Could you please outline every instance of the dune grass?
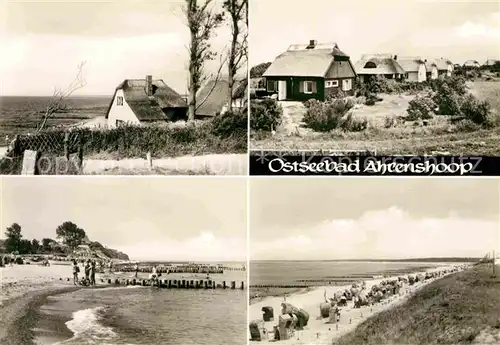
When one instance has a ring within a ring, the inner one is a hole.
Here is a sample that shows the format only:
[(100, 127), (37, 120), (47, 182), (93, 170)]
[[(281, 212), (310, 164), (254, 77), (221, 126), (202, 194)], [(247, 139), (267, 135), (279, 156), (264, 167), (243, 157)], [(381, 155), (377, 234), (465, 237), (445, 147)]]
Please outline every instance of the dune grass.
[(493, 277), (491, 265), (478, 265), (468, 270), (445, 277), (429, 284), (417, 292), (409, 300), (386, 311), (381, 312), (362, 323), (352, 332), (341, 337), (337, 340), (333, 341), (333, 345), (361, 345), (410, 344), (414, 345), (427, 344), (500, 344), (500, 267), (497, 266), (497, 275)]

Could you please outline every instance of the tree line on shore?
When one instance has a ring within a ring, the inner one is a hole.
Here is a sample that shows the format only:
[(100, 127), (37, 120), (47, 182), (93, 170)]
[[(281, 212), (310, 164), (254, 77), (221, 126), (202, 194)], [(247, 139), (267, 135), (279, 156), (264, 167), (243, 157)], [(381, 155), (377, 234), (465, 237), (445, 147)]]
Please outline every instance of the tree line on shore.
[(107, 248), (98, 242), (91, 242), (88, 238), (85, 231), (79, 227), (74, 223), (70, 221), (66, 221), (57, 227), (55, 232), (57, 241), (52, 238), (33, 239), (23, 238), (22, 227), (18, 223), (14, 223), (5, 229), (5, 240), (0, 245), (0, 252), (12, 253), (16, 253), (20, 255), (34, 254), (67, 255), (73, 253), (77, 247), (83, 244), (88, 245), (91, 250), (99, 250), (105, 255), (111, 258), (118, 258), (128, 260), (128, 256), (113, 249)]

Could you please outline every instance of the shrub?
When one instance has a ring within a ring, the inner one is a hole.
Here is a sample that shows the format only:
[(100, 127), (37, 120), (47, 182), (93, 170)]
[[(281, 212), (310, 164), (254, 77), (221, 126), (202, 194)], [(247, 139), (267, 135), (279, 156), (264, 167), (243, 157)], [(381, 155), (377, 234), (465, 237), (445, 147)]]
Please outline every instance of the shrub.
[(408, 115), (407, 119), (411, 121), (419, 120), (419, 119), (423, 120), (432, 119), (436, 105), (435, 104), (431, 97), (427, 96), (417, 96), (416, 98), (409, 102), (409, 106), (407, 110)]
[(446, 84), (443, 84), (438, 88), (436, 93), (433, 98), (434, 101), (438, 108), (437, 113), (441, 115), (454, 115), (458, 116), (461, 115), (459, 93), (455, 92), (453, 88)]
[(212, 132), (213, 134), (222, 138), (227, 138), (234, 135), (238, 136), (242, 136), (246, 135), (248, 126), (248, 120), (247, 111), (243, 110), (244, 111), (236, 111), (230, 112), (228, 111), (222, 114), (219, 114), (214, 117), (212, 121)]
[(264, 100), (251, 102), (251, 114), (250, 125), (252, 129), (257, 130), (263, 130), (270, 131), (277, 128), (277, 126), (281, 123), (283, 111), (281, 107), (276, 100), (270, 99)]
[(457, 123), (456, 126), (457, 131), (464, 132), (472, 132), (476, 131), (480, 129), (480, 125), (479, 125), (468, 119), (463, 119)]
[(368, 121), (366, 118), (360, 119), (355, 119), (352, 114), (353, 113), (349, 113), (341, 122), (340, 124), (340, 128), (345, 131), (352, 132), (360, 132), (366, 130), (368, 127)]
[(316, 131), (325, 132), (339, 127), (343, 117), (349, 110), (353, 108), (354, 104), (353, 100), (346, 100), (339, 99), (329, 102), (322, 102), (315, 100), (308, 101), (308, 108), (303, 120), (308, 127)]
[(481, 101), (477, 100), (474, 96), (468, 94), (462, 103), (461, 108), (461, 112), (466, 119), (471, 121), (476, 124), (483, 125), (487, 124), (490, 120), (491, 107), (488, 101)]

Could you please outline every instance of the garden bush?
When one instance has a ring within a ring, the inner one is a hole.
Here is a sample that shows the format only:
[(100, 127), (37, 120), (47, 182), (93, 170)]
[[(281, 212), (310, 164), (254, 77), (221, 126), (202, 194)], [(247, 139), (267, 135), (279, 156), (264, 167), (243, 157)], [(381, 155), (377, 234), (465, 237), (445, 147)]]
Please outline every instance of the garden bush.
[(434, 114), (434, 110), (436, 107), (436, 105), (431, 97), (427, 95), (423, 96), (418, 95), (416, 98), (409, 102), (409, 106), (407, 110), (408, 115), (407, 119), (411, 121), (420, 120), (424, 120), (431, 119)]
[(222, 114), (219, 114), (214, 117), (212, 121), (212, 132), (213, 134), (222, 138), (227, 138), (233, 136), (243, 136), (247, 135), (248, 121), (248, 116), (246, 110), (239, 111), (234, 111), (232, 112), (228, 111)]
[(368, 127), (368, 121), (366, 118), (360, 119), (355, 119), (352, 114), (353, 113), (349, 113), (346, 117), (341, 120), (340, 127), (343, 130), (347, 132), (360, 132), (366, 130)]
[(438, 87), (436, 92), (433, 98), (434, 102), (438, 108), (437, 114), (442, 115), (461, 116), (460, 103), (460, 97), (458, 93), (451, 87), (445, 83)]
[(476, 124), (481, 125), (488, 125), (490, 120), (491, 107), (488, 101), (480, 101), (476, 99), (473, 95), (466, 96), (461, 105), (461, 112), (465, 119), (469, 120)]
[(482, 127), (481, 126), (468, 119), (463, 119), (456, 123), (456, 130), (460, 132), (473, 132), (478, 130)]
[(347, 100), (339, 99), (328, 102), (322, 102), (315, 100), (308, 100), (307, 110), (303, 120), (308, 127), (316, 131), (325, 132), (341, 127), (342, 117), (351, 109), (354, 107), (354, 103), (351, 99)]
[(268, 131), (275, 130), (282, 120), (283, 111), (281, 107), (276, 100), (270, 99), (259, 101), (255, 101), (251, 102), (251, 112), (250, 125), (253, 130), (263, 130)]

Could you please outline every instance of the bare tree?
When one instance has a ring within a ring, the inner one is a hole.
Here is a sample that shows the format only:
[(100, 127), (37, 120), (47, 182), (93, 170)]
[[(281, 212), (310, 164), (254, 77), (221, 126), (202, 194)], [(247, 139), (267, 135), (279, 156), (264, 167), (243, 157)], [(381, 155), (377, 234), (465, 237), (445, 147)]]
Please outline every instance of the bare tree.
[(202, 84), (207, 78), (204, 73), (204, 65), (206, 61), (213, 60), (217, 54), (211, 50), (210, 40), (215, 30), (223, 21), (223, 13), (217, 13), (213, 8), (213, 0), (186, 0), (186, 5), (184, 10), (187, 20), (187, 24), (190, 31), (189, 59), (188, 108), (188, 118), (191, 122), (195, 119), (196, 109), (196, 95)]
[(248, 37), (248, 0), (225, 0), (223, 4), (224, 10), (229, 14), (231, 29), (231, 43), (228, 56), (228, 89), (229, 94), (228, 99), (228, 110), (232, 112), (233, 96), (236, 82), (235, 78), (238, 72), (243, 66), (247, 66), (248, 50), (248, 45), (247, 41)]
[(78, 71), (76, 75), (74, 80), (70, 83), (66, 89), (55, 89), (52, 98), (50, 102), (45, 109), (44, 115), (43, 115), (39, 125), (37, 127), (35, 134), (39, 133), (44, 129), (49, 118), (53, 116), (56, 113), (66, 109), (67, 108), (66, 99), (70, 96), (77, 90), (82, 88), (86, 86), (86, 82), (83, 75), (83, 68), (86, 62), (84, 61), (78, 65)]

